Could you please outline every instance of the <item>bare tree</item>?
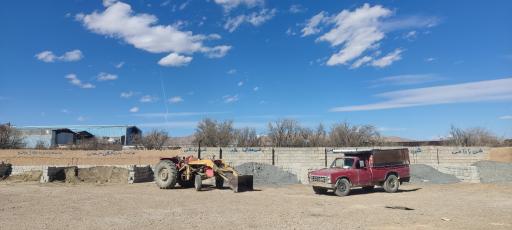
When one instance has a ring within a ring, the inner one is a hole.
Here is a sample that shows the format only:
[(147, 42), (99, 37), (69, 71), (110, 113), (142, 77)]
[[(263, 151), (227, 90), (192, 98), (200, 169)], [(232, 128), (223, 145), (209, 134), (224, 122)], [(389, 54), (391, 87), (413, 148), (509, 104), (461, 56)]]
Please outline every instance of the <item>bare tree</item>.
[(485, 128), (477, 127), (465, 129), (458, 128), (452, 125), (450, 132), (450, 138), (448, 138), (448, 142), (450, 145), (461, 146), (496, 146), (500, 145), (500, 139)]
[(199, 122), (194, 135), (194, 139), (193, 143), (198, 144), (201, 140), (201, 145), (206, 146), (214, 147), (225, 146), (232, 144), (235, 136), (235, 130), (233, 127), (233, 122), (229, 120), (220, 123), (217, 121), (212, 119), (206, 118)]
[(142, 145), (147, 149), (151, 150), (155, 149), (157, 150), (161, 150), (166, 142), (167, 142), (169, 138), (168, 133), (162, 130), (152, 130), (144, 136), (142, 138)]
[(324, 124), (319, 124), (312, 137), (311, 136), (310, 146), (313, 147), (322, 147), (327, 145), (328, 141), (328, 139), (327, 134), (323, 125)]
[(293, 139), (297, 134), (300, 128), (299, 124), (296, 120), (288, 119), (282, 119), (268, 124), (268, 135), (271, 140), (273, 145), (277, 147), (290, 147), (295, 145), (297, 141)]
[(330, 141), (333, 146), (369, 146), (374, 145), (380, 142), (380, 134), (374, 126), (370, 125), (364, 125), (360, 126), (352, 125), (346, 122), (333, 125), (330, 134)]
[(0, 149), (13, 149), (22, 148), (26, 145), (23, 142), (23, 138), (21, 132), (13, 127), (10, 126), (10, 124), (3, 124), (5, 125), (0, 125)]
[(246, 147), (252, 147), (259, 146), (261, 145), (260, 138), (257, 136), (256, 131), (254, 128), (250, 128), (246, 127), (246, 128), (237, 129), (235, 132), (235, 141), (237, 146)]

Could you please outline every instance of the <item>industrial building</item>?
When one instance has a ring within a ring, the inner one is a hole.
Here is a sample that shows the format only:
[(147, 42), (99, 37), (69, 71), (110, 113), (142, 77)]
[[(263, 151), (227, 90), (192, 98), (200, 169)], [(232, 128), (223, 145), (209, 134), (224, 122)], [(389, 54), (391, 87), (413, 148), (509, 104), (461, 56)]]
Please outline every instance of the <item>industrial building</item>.
[(134, 139), (137, 135), (142, 135), (142, 131), (135, 126), (119, 125), (73, 125), (69, 126), (31, 126), (17, 127), (17, 129), (21, 131), (25, 143), (27, 148), (33, 148), (42, 143), (46, 147), (55, 147), (69, 145), (78, 144), (82, 141), (93, 138), (112, 144), (133, 145)]

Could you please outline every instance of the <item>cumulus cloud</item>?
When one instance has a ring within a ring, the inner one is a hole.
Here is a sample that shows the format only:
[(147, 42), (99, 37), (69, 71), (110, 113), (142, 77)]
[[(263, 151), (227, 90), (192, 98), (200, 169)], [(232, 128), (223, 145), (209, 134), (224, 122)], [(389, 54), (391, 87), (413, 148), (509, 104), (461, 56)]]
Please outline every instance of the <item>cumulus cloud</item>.
[(134, 96), (135, 93), (131, 91), (127, 91), (129, 92), (121, 92), (120, 97), (123, 98), (132, 98), (130, 97)]
[(261, 6), (264, 4), (264, 0), (215, 0), (214, 2), (219, 5), (223, 7), (225, 11), (229, 11), (241, 5), (245, 5), (247, 7), (251, 8), (257, 6)]
[(118, 78), (118, 76), (116, 75), (102, 72), (98, 74), (97, 79), (99, 81), (110, 81), (117, 80)]
[(158, 63), (159, 65), (166, 66), (171, 66), (175, 67), (184, 66), (188, 65), (192, 60), (194, 58), (190, 57), (181, 55), (177, 53), (172, 53), (167, 56), (161, 59), (160, 60)]
[[(110, 37), (121, 39), (125, 42), (132, 45), (137, 48), (153, 53), (171, 53), (159, 61), (160, 64), (166, 66), (181, 66), (186, 64), (192, 60), (191, 55), (196, 52), (205, 53), (207, 57), (213, 57), (224, 56), (231, 46), (224, 45), (211, 47), (203, 45), (206, 40), (220, 39), (220, 35), (210, 35), (194, 34), (190, 31), (181, 31), (177, 25), (157, 25), (158, 20), (156, 16), (149, 14), (135, 14), (130, 5), (122, 2), (110, 2), (104, 6), (107, 8), (101, 12), (95, 11), (89, 14), (85, 14), (81, 13), (76, 15), (75, 19), (83, 24), (83, 26), (92, 32)], [(182, 54), (190, 55), (186, 56)]]
[(178, 96), (175, 96), (168, 99), (170, 100), (167, 100), (171, 103), (176, 104), (174, 103), (179, 103), (184, 101), (182, 97)]
[(331, 109), (330, 111), (337, 112), (378, 110), (410, 107), (443, 104), (494, 101), (508, 101), (512, 100), (512, 78), (507, 78), (503, 79), (491, 80), (439, 86), (420, 88), (405, 90), (393, 91), (376, 95), (376, 96), (385, 100), (375, 103), (361, 105), (337, 107)]
[(223, 99), (224, 103), (231, 103), (235, 102), (239, 100), (238, 95), (227, 95), (223, 96)]
[(69, 74), (64, 77), (68, 80), (68, 82), (71, 84), (77, 86), (81, 88), (88, 89), (95, 88), (95, 85), (94, 85), (90, 83), (84, 83), (75, 75), (77, 74)]
[(321, 12), (314, 16), (308, 20), (307, 19), (306, 26), (301, 30), (302, 34), (302, 38), (303, 37), (319, 33), (320, 32), (320, 28), (318, 28), (324, 24), (321, 23), (325, 23), (331, 20), (327, 13), (323, 11), (321, 11)]
[(298, 4), (294, 4), (290, 6), (289, 11), (291, 13), (295, 14), (305, 12), (306, 10), (302, 5)]
[(154, 102), (158, 100), (158, 97), (156, 97), (149, 95), (145, 95), (141, 97), (139, 101), (142, 103), (150, 103)]
[(130, 112), (134, 113), (139, 112), (139, 108), (137, 107), (134, 107), (130, 108), (129, 112)]
[(224, 25), (224, 28), (230, 32), (234, 32), (237, 28), (243, 24), (250, 24), (254, 26), (259, 26), (266, 22), (274, 17), (277, 11), (276, 9), (263, 9), (258, 12), (254, 12), (250, 14), (244, 15), (244, 14), (234, 17), (229, 17)]
[[(328, 31), (319, 36), (315, 41), (328, 42), (332, 47), (339, 48), (339, 51), (331, 55), (326, 64), (330, 66), (350, 64), (351, 68), (357, 68), (364, 65), (368, 65), (378, 67), (385, 67), (400, 59), (403, 49), (398, 48), (383, 57), (379, 57), (381, 44), (387, 33), (397, 30), (430, 27), (437, 25), (440, 20), (435, 17), (423, 17), (417, 16), (393, 18), (395, 12), (380, 5), (372, 6), (368, 4), (364, 5), (352, 11), (348, 10), (343, 10), (335, 15), (329, 15), (322, 11), (305, 22), (305, 26), (302, 30), (302, 37), (313, 35), (321, 32), (323, 28), (328, 28)], [(373, 52), (373, 56), (364, 54), (378, 49), (379, 52)]]
[(384, 56), (371, 62), (372, 67), (373, 66), (382, 68), (390, 65), (394, 62), (400, 60), (401, 58), (401, 53), (404, 51), (401, 49), (396, 49), (392, 52), (391, 52)]
[(114, 66), (117, 68), (118, 68), (118, 69), (123, 67), (125, 63), (124, 62), (120, 62)]
[(243, 86), (244, 82), (243, 81), (240, 81), (236, 84), (240, 87), (241, 86)]
[(70, 51), (69, 51), (60, 56), (55, 55), (52, 51), (43, 51), (35, 55), (36, 58), (41, 61), (50, 63), (51, 62), (59, 61), (68, 62), (72, 62), (81, 60), (83, 57), (83, 55), (81, 51), (77, 49), (74, 50)]

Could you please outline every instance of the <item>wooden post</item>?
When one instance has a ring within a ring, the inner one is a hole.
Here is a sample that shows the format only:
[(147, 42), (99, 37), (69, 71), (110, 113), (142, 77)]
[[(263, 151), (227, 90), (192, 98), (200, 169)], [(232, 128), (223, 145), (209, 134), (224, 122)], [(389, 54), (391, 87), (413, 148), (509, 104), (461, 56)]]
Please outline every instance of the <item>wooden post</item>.
[(201, 140), (199, 140), (198, 145), (199, 146), (198, 149), (198, 159), (201, 159)]
[(327, 148), (324, 148), (324, 164), (327, 169)]
[(437, 147), (436, 151), (437, 159), (437, 163), (439, 166), (440, 161), (439, 163), (439, 150)]
[(273, 147), (272, 150), (272, 165), (275, 165), (275, 151)]
[(222, 148), (219, 148), (219, 159), (222, 159), (222, 152), (223, 154)]

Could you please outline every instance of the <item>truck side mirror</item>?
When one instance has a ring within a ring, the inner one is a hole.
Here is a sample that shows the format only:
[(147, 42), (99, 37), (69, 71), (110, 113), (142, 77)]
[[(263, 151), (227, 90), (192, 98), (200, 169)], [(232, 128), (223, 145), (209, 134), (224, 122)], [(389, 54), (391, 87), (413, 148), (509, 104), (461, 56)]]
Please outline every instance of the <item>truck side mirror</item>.
[(359, 160), (359, 168), (365, 168), (365, 165), (364, 160)]

